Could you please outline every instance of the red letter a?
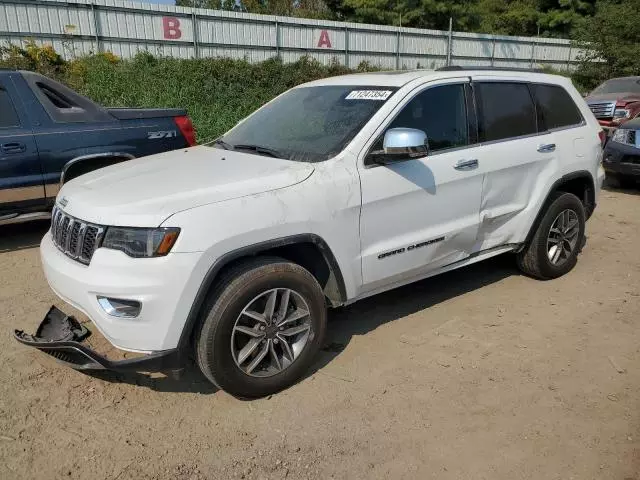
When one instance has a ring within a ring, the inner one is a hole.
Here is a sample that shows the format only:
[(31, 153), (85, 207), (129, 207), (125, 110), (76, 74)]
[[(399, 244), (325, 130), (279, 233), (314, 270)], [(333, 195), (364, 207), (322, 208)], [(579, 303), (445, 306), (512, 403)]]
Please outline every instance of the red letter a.
[(327, 30), (322, 30), (320, 36), (317, 46), (319, 48), (325, 47), (328, 48), (332, 48), (331, 42)]

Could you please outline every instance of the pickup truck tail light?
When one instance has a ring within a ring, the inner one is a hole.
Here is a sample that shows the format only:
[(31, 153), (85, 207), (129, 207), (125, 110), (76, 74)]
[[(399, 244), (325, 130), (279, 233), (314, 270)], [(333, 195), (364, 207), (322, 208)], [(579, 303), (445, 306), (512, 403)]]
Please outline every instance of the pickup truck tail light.
[(191, 119), (187, 116), (179, 116), (173, 118), (176, 124), (189, 146), (193, 146), (196, 144), (195, 131)]
[(598, 133), (600, 142), (601, 142), (601, 146), (604, 148), (605, 145), (607, 140), (607, 135), (605, 131), (601, 129)]

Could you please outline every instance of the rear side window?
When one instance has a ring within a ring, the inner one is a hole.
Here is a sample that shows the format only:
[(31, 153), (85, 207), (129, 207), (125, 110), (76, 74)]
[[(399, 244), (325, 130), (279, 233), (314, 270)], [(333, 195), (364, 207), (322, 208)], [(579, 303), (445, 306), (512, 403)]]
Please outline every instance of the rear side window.
[(14, 107), (10, 98), (7, 91), (1, 88), (0, 89), (0, 128), (6, 128), (19, 126), (20, 122)]
[(523, 83), (496, 82), (474, 83), (480, 120), (479, 125), (480, 141), (492, 141), (505, 139), (537, 133), (537, 124), (535, 107), (528, 86)]
[(538, 84), (532, 84), (531, 86), (536, 102), (537, 108), (541, 122), (547, 130), (552, 129), (578, 125), (582, 123), (583, 119), (577, 107), (572, 99), (565, 89), (559, 86)]

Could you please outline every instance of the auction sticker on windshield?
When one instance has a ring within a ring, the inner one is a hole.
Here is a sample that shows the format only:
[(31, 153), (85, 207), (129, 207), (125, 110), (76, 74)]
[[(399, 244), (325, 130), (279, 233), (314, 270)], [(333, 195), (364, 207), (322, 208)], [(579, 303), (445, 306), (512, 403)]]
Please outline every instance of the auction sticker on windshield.
[(383, 101), (387, 99), (393, 92), (388, 90), (354, 90), (349, 93), (345, 98), (345, 100), (378, 100)]

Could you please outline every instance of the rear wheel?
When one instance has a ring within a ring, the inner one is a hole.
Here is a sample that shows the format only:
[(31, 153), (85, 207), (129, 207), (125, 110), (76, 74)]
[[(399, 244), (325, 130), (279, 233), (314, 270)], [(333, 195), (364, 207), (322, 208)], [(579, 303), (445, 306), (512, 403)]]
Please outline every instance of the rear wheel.
[(317, 281), (308, 271), (296, 264), (275, 258), (265, 258), (251, 261), (240, 265), (228, 272), (212, 294), (197, 340), (196, 346), (198, 363), (204, 375), (218, 387), (236, 396), (250, 398), (265, 396), (281, 390), (296, 382), (311, 365), (324, 337), (326, 321), (326, 310), (323, 292)]
[(574, 194), (563, 192), (555, 192), (549, 200), (548, 207), (530, 242), (517, 256), (518, 267), (525, 273), (533, 277), (541, 279), (551, 279), (564, 275), (574, 267), (577, 261), (577, 256), (582, 246), (585, 228), (585, 214), (583, 205)]

